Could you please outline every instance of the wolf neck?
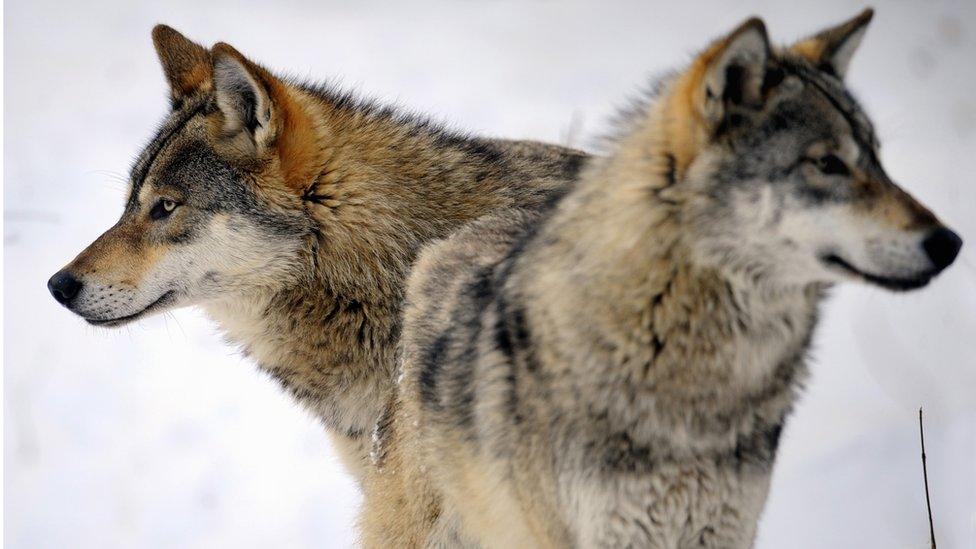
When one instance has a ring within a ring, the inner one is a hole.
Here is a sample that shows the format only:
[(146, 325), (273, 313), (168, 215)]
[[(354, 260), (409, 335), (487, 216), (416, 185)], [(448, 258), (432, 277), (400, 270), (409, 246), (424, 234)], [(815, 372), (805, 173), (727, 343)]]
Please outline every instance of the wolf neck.
[[(333, 431), (355, 438), (367, 438), (393, 386), (396, 346), (400, 331), (399, 311), (406, 274), (420, 245), (448, 235), (455, 227), (494, 208), (515, 205), (510, 182), (503, 179), (505, 173), (517, 178), (519, 166), (507, 166), (506, 151), (496, 143), (444, 134), (421, 123), (408, 123), (382, 112), (366, 113), (320, 101), (312, 101), (322, 135), (317, 161), (321, 167), (302, 194), (311, 227), (307, 247), (307, 269), (284, 287), (255, 292), (206, 306), (207, 311), (220, 325), (230, 341), (238, 345)], [(542, 202), (561, 184), (559, 177), (547, 182), (527, 173), (518, 190), (519, 205), (528, 206)]]
[[(607, 383), (607, 374), (626, 385), (636, 385), (674, 398), (674, 406), (684, 406), (722, 395), (729, 398), (724, 407), (740, 406), (743, 399), (761, 392), (788, 368), (791, 379), (802, 374), (802, 356), (813, 328), (820, 291), (815, 288), (773, 289), (700, 262), (696, 256), (695, 229), (689, 220), (697, 198), (676, 167), (665, 136), (652, 116), (620, 142), (616, 153), (584, 174), (577, 188), (565, 198), (543, 228), (535, 252), (538, 300), (542, 319), (567, 323), (554, 331), (568, 332), (583, 340), (592, 340), (592, 348), (608, 350), (602, 359), (617, 369), (613, 372), (597, 371), (582, 363), (596, 383)], [(595, 321), (579, 324), (581, 312)]]

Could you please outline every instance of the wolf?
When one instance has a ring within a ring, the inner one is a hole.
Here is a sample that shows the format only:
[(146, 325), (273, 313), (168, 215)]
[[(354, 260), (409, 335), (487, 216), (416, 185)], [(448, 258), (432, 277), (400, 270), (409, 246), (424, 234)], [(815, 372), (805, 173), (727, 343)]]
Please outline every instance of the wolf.
[(393, 387), (401, 308), (408, 270), (421, 246), (497, 209), (541, 207), (562, 193), (575, 177), (586, 155), (580, 151), (535, 142), (480, 138), (445, 129), (420, 117), (366, 101), (330, 87), (276, 76), (223, 42), (208, 49), (161, 24), (151, 33), (170, 91), (172, 109), (131, 168), (128, 198), (119, 221), (47, 281), (53, 298), (94, 326), (115, 327), (178, 307), (199, 306), (215, 321), (226, 337), (323, 422), (338, 447), (343, 460), (356, 477), (367, 464), (369, 437)]
[[(753, 17), (707, 47), (686, 67), (661, 81), (624, 113), (607, 157), (588, 160), (575, 187), (547, 210), (501, 212), (471, 224), (422, 251), (409, 281), (402, 342), (402, 375), (396, 399), (377, 428), (377, 480), (367, 492), (363, 520), (367, 541), (375, 545), (518, 547), (747, 547), (752, 545), (767, 493), (780, 435), (807, 374), (806, 355), (822, 301), (832, 284), (856, 280), (897, 291), (921, 288), (954, 261), (962, 239), (890, 179), (879, 161), (879, 143), (870, 119), (846, 87), (843, 77), (873, 14), (871, 10), (787, 47), (771, 47), (763, 21)], [(399, 510), (389, 508), (390, 498), (404, 502)]]

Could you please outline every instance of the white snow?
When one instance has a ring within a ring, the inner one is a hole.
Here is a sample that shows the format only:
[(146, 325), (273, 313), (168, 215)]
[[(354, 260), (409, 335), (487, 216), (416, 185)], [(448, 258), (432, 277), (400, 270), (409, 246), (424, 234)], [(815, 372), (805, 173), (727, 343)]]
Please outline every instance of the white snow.
[[(317, 78), (339, 76), (346, 85), (485, 134), (585, 144), (605, 128), (601, 121), (651, 74), (682, 63), (709, 40), (753, 13), (763, 16), (776, 40), (790, 40), (852, 15), (860, 8), (838, 0), (811, 2), (799, 7), (780, 2), (504, 2), (413, 4), (298, 2), (76, 2), (13, 0), (5, 3), (5, 161), (4, 542), (10, 547), (310, 547), (351, 545), (358, 494), (340, 468), (321, 428), (250, 364), (220, 342), (213, 327), (194, 310), (181, 311), (117, 331), (95, 330), (59, 307), (46, 293), (45, 280), (118, 218), (129, 163), (166, 110), (165, 87), (148, 37), (152, 23), (165, 22), (203, 42), (226, 41), (274, 69)], [(942, 547), (976, 547), (976, 162), (976, 2), (877, 3), (877, 16), (851, 66), (850, 81), (879, 126), (887, 170), (969, 239), (958, 264), (924, 291), (899, 296), (866, 287), (842, 287), (829, 302), (816, 343), (812, 380), (789, 425), (759, 537), (758, 547), (926, 547), (928, 536), (916, 421), (917, 407), (925, 406), (929, 473), (937, 533)]]

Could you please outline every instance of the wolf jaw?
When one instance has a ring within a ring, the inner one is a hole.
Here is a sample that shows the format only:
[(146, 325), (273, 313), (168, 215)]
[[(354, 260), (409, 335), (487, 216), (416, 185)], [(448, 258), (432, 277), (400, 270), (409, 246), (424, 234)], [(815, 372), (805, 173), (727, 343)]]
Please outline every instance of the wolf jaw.
[[(375, 546), (406, 544), (441, 546), (462, 538), (478, 546), (687, 547), (748, 547), (753, 541), (784, 424), (807, 373), (806, 355), (826, 286), (853, 276), (824, 263), (823, 249), (836, 249), (892, 270), (869, 281), (887, 285), (920, 284), (953, 261), (960, 242), (927, 210), (891, 182), (880, 167), (870, 124), (840, 80), (872, 14), (867, 13), (783, 51), (770, 47), (762, 21), (752, 19), (715, 43), (635, 111), (608, 158), (591, 160), (574, 188), (544, 215), (504, 215), (468, 227), (423, 252), (410, 278), (403, 335), (403, 374), (396, 399), (377, 433), (378, 478), (366, 492), (366, 538)], [(408, 503), (392, 512), (383, 502), (391, 497)], [(940, 245), (923, 245), (936, 236)]]
[(130, 196), (120, 221), (48, 282), (54, 298), (93, 324), (116, 327), (177, 306), (200, 305), (232, 342), (324, 422), (353, 473), (360, 474), (366, 460), (369, 434), (393, 386), (401, 301), (408, 269), (419, 247), (501, 207), (537, 208), (564, 192), (585, 158), (584, 153), (538, 143), (469, 137), (328, 88), (282, 80), (225, 43), (206, 49), (162, 24), (153, 30), (153, 40), (170, 88), (172, 112), (132, 167)]
[(927, 285), (939, 271), (931, 270), (919, 274), (912, 278), (898, 278), (876, 275), (865, 272), (855, 267), (837, 255), (830, 253), (822, 256), (822, 261), (826, 264), (837, 267), (847, 273), (868, 282), (893, 291), (905, 291), (922, 288)]
[(155, 312), (158, 310), (163, 310), (179, 298), (175, 290), (169, 290), (157, 299), (144, 308), (134, 313), (119, 317), (106, 319), (100, 319), (83, 317), (85, 321), (94, 326), (111, 327), (117, 327), (139, 319)]

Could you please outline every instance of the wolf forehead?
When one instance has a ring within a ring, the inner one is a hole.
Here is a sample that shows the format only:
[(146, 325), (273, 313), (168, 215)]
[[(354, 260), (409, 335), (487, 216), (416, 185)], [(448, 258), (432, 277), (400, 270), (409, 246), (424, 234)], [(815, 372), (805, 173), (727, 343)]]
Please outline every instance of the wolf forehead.
[[(876, 150), (880, 144), (872, 122), (860, 103), (840, 77), (813, 66), (803, 57), (788, 50), (781, 50), (770, 58), (763, 84), (763, 92), (774, 94), (781, 91), (781, 83), (789, 77), (800, 83), (799, 91), (785, 101), (776, 101), (773, 108), (759, 114), (767, 114), (762, 120), (766, 123), (752, 127), (768, 132), (780, 130), (795, 129), (797, 125), (824, 133), (836, 134), (836, 127), (823, 117), (825, 109), (836, 115), (832, 118), (843, 123), (859, 146), (865, 150)], [(672, 69), (652, 77), (639, 98), (633, 99), (615, 114), (611, 122), (614, 129), (606, 146), (634, 130), (633, 126), (641, 121), (652, 105), (668, 92), (670, 86), (681, 76), (681, 72)]]
[(793, 76), (801, 82), (805, 91), (822, 99), (828, 107), (842, 118), (849, 129), (854, 140), (863, 151), (875, 151), (879, 145), (873, 124), (861, 105), (840, 78), (813, 66), (806, 60), (792, 54), (784, 53), (774, 62), (767, 79), (780, 80), (788, 76)]
[(253, 194), (248, 188), (239, 170), (217, 153), (209, 141), (205, 118), (216, 110), (216, 106), (210, 97), (200, 101), (183, 105), (169, 114), (157, 132), (138, 156), (130, 171), (130, 189), (127, 209), (137, 209), (147, 186), (157, 189), (165, 188), (179, 194), (171, 199), (192, 200), (197, 207), (218, 211), (253, 203)]

